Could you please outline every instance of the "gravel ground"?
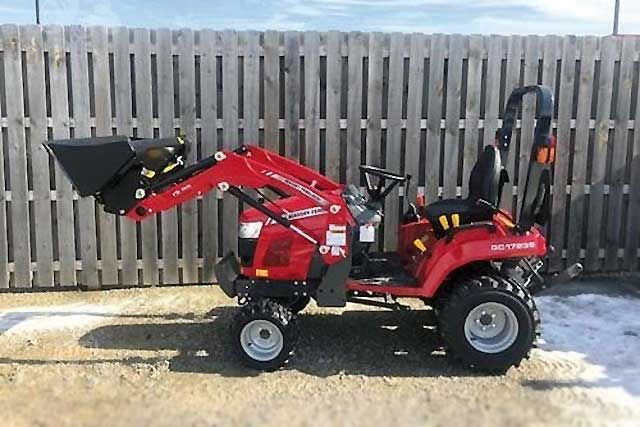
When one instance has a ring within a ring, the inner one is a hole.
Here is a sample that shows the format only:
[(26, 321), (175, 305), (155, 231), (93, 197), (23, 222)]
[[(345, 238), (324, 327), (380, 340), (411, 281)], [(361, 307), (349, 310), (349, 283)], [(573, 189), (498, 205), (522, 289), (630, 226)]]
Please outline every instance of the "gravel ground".
[[(553, 333), (532, 358), (503, 376), (493, 377), (450, 366), (438, 346), (429, 309), (398, 313), (351, 305), (345, 310), (319, 309), (312, 305), (301, 315), (302, 333), (295, 362), (285, 370), (267, 374), (248, 371), (237, 363), (228, 345), (228, 325), (236, 307), (216, 287), (162, 288), (76, 293), (0, 294), (0, 410), (3, 426), (152, 425), (180, 426), (415, 425), (637, 425), (640, 418), (640, 364), (634, 364), (640, 339), (640, 319), (619, 319), (626, 327), (610, 333), (596, 325), (585, 324), (575, 309), (563, 311), (563, 299), (574, 301), (586, 292), (595, 295), (586, 302), (597, 307), (599, 298), (638, 305), (633, 285), (624, 285), (613, 279), (610, 283), (580, 284), (564, 288), (562, 296), (538, 297), (544, 325), (546, 308)], [(625, 341), (615, 353), (628, 358), (620, 379), (607, 374), (607, 362), (593, 357), (585, 343), (593, 341), (604, 348), (619, 344), (617, 333), (624, 334)], [(580, 327), (573, 336), (587, 337), (572, 344), (572, 326)]]

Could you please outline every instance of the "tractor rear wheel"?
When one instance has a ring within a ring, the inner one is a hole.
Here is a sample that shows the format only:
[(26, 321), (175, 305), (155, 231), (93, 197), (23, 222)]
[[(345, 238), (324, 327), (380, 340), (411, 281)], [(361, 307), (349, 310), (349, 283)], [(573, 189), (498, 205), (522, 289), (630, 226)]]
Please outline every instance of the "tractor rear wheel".
[(295, 314), (287, 307), (273, 300), (267, 299), (261, 299), (250, 303), (242, 307), (235, 318), (231, 328), (234, 349), (244, 364), (255, 369), (267, 371), (277, 370), (288, 362), (293, 353), (298, 336), (297, 320)]
[(523, 358), (528, 357), (537, 337), (540, 319), (534, 300), (528, 292), (516, 283), (500, 276), (481, 276), (466, 280), (456, 285), (443, 302), (439, 315), (439, 329), (448, 354), (468, 366), (496, 373), (504, 373), (512, 366), (518, 366)]

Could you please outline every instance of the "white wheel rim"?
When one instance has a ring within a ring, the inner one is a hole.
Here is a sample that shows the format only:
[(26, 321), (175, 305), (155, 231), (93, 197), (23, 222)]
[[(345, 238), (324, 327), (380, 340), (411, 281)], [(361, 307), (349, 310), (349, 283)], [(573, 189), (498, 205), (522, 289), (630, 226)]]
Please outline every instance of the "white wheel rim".
[(513, 345), (517, 338), (519, 327), (517, 318), (514, 312), (510, 308), (503, 304), (495, 302), (485, 302), (472, 309), (467, 316), (464, 326), (464, 331), (466, 339), (473, 348), (484, 353), (499, 353), (504, 351)]
[(259, 319), (247, 323), (243, 328), (240, 335), (240, 341), (242, 349), (248, 356), (257, 361), (264, 362), (273, 360), (280, 354), (283, 348), (284, 338), (279, 328), (273, 323), (267, 320)]

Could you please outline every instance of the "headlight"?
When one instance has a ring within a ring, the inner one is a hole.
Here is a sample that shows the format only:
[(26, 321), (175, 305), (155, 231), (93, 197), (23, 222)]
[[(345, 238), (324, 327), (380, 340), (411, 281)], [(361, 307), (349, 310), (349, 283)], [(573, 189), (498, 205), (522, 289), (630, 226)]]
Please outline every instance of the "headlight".
[(239, 225), (239, 238), (252, 239), (258, 238), (263, 224), (262, 222), (241, 222)]

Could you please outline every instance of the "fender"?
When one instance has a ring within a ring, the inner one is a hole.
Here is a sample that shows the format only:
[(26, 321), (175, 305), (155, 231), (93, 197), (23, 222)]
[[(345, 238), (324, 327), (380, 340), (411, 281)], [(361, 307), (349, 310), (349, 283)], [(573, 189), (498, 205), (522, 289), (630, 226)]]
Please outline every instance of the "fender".
[(457, 269), (465, 265), (479, 261), (497, 261), (512, 258), (524, 258), (534, 256), (544, 256), (547, 252), (546, 240), (537, 228), (533, 228), (530, 232), (523, 234), (515, 234), (499, 225), (494, 232), (484, 229), (472, 229), (459, 232), (452, 240), (442, 239), (435, 244), (430, 257), (426, 258), (416, 271), (416, 276), (420, 284), (420, 293), (422, 297), (433, 297), (449, 275)]

